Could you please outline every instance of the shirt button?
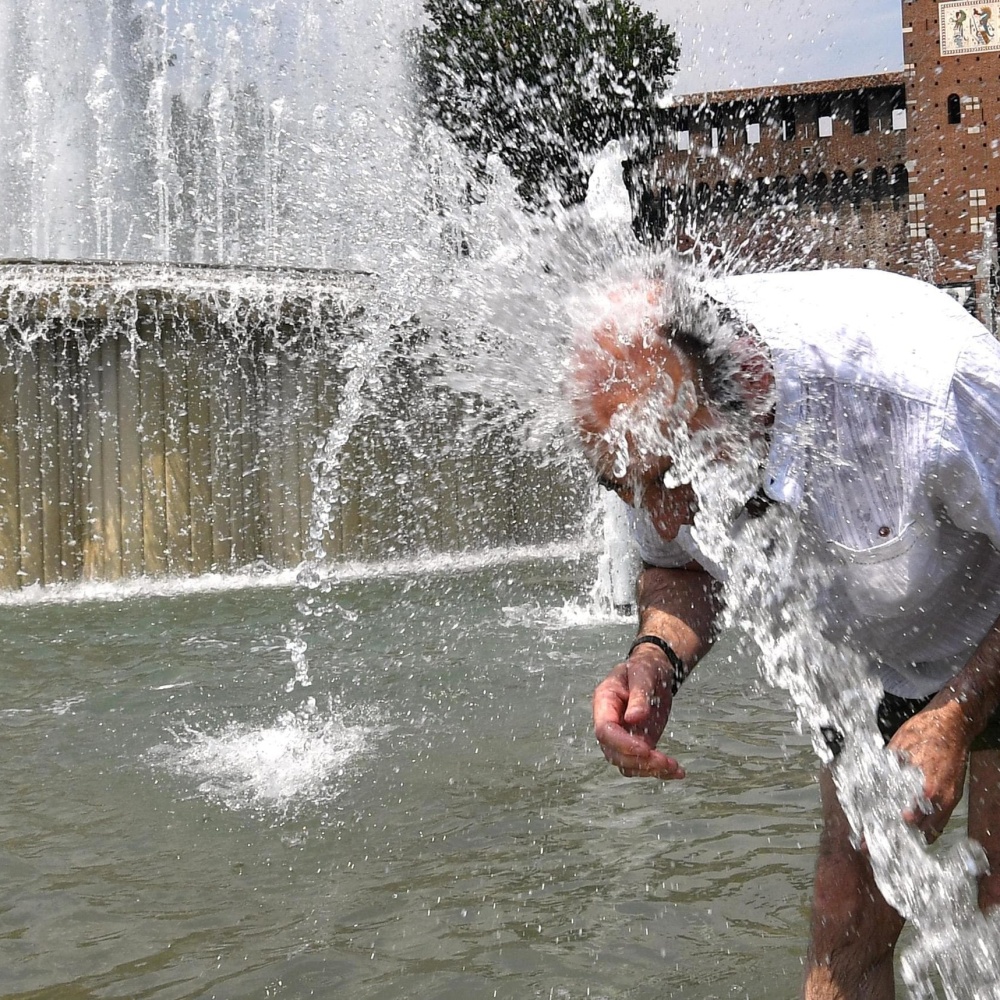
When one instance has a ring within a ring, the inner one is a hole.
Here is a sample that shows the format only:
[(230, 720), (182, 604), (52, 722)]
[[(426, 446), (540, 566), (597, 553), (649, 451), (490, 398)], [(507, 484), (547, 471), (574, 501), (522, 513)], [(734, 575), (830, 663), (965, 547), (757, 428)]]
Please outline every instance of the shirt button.
[(891, 533), (891, 527), (884, 525), (878, 528), (878, 533), (879, 537), (884, 538), (888, 537)]

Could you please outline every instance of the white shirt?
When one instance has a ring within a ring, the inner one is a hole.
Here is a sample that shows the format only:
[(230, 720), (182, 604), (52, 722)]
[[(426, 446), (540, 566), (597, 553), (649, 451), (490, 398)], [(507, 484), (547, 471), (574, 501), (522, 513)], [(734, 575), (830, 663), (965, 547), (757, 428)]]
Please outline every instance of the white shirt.
[[(854, 636), (858, 646), (868, 651), (886, 690), (904, 697), (924, 697), (938, 690), (959, 670), (1000, 613), (1000, 343), (947, 294), (917, 280), (883, 272), (847, 269), (738, 276), (706, 282), (706, 291), (754, 329), (770, 350), (775, 375), (776, 409), (762, 486), (771, 498), (796, 510), (833, 580), (824, 596), (824, 620)], [(679, 566), (694, 558), (722, 580), (726, 570), (710, 563), (686, 525), (672, 543), (660, 538), (643, 512), (636, 512), (632, 521), (641, 557), (655, 566)]]

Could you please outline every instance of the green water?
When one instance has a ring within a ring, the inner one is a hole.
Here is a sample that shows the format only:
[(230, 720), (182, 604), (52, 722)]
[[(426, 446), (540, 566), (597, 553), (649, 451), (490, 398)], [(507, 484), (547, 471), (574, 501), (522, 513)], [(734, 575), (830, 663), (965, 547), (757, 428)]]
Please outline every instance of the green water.
[[(2, 607), (0, 850), (0, 996), (46, 998), (532, 998), (791, 998), (798, 991), (818, 815), (812, 751), (794, 729), (782, 696), (758, 688), (755, 666), (734, 647), (719, 647), (685, 687), (669, 731), (670, 745), (689, 772), (686, 781), (664, 785), (625, 780), (605, 764), (588, 730), (591, 688), (626, 646), (633, 628), (586, 610), (593, 561), (548, 559), (470, 570), (368, 579), (335, 585), (322, 618), (303, 618), (293, 588)], [(285, 692), (293, 667), (285, 644), (294, 623), (306, 623), (312, 687)]]

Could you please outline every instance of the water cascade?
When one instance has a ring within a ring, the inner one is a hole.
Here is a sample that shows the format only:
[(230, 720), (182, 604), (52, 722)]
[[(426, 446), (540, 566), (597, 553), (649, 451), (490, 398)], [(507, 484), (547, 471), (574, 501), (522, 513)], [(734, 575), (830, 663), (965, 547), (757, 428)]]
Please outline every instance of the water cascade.
[(113, 0), (67, 6), (52, 0), (0, 7), (0, 182), (5, 193), (0, 212), (0, 257), (132, 260), (377, 269), (386, 276), (439, 234), (425, 224), (429, 199), (443, 197), (429, 182), (434, 166), (417, 153), (423, 138), (414, 121), (412, 91), (399, 55), (405, 32), (417, 16), (415, 4), (330, 5), (318, 3), (249, 5), (235, 0), (152, 3)]
[[(417, 5), (275, 5), (250, 11), (243, 3), (143, 5), (122, 0), (64, 8), (46, 1), (0, 9), (1, 182), (7, 195), (0, 206), (1, 282), (6, 420), (0, 537), (0, 586), (267, 566), (539, 539), (536, 511), (553, 506), (552, 526), (580, 518), (582, 495), (549, 475), (535, 476), (500, 440), (488, 460), (460, 431), (462, 401), (447, 401), (410, 358), (419, 333), (412, 317), (486, 231), (468, 232), (467, 184), (447, 143), (417, 119), (401, 51)], [(156, 262), (155, 266), (33, 266), (16, 258)], [(504, 516), (464, 518), (509, 491)]]
[[(383, 326), (374, 339), (364, 324), (376, 293), (370, 276), (284, 270), (202, 269), (147, 265), (11, 265), (0, 267), (0, 318), (5, 326), (0, 463), (0, 585), (11, 588), (34, 584), (295, 566), (303, 560), (356, 559), (545, 541), (570, 531), (581, 515), (583, 495), (566, 480), (517, 461), (512, 447), (498, 446), (487, 456), (461, 430), (461, 402), (433, 386), (414, 357), (420, 328)], [(359, 394), (357, 358), (366, 353), (380, 372), (377, 399)], [(327, 429), (349, 474), (335, 478), (316, 450)], [(489, 516), (466, 517), (478, 508)]]

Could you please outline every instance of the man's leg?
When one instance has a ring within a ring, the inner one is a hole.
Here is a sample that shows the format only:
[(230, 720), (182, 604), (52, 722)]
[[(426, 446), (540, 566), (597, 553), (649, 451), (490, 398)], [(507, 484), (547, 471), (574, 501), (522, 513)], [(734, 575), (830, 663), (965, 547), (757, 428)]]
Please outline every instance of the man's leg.
[(803, 994), (806, 1000), (891, 1000), (894, 996), (893, 950), (904, 923), (903, 918), (887, 903), (876, 885), (868, 859), (852, 846), (850, 825), (838, 801), (830, 769), (825, 767), (819, 776), (824, 824), (816, 866), (809, 955)]
[(979, 889), (979, 904), (983, 911), (1000, 904), (1000, 748), (974, 751), (970, 759), (968, 835), (979, 842), (987, 853), (991, 872), (981, 879)]

